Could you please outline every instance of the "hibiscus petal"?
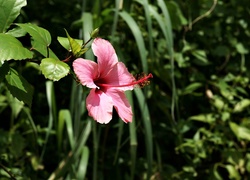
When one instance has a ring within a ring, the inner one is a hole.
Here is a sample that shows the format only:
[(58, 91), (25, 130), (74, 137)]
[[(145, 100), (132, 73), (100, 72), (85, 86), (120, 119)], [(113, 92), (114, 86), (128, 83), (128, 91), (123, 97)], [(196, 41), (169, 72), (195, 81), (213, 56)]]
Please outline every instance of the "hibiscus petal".
[(115, 51), (113, 47), (109, 42), (105, 40), (100, 38), (96, 38), (93, 42), (92, 45), (92, 49), (95, 56), (97, 56), (97, 57), (99, 72), (103, 78), (104, 77), (107, 76), (106, 75), (113, 67), (118, 61), (118, 58)]
[(108, 96), (112, 97), (112, 98), (114, 105), (115, 108), (119, 116), (125, 123), (130, 122), (132, 122), (133, 115), (131, 107), (128, 101), (124, 92), (114, 89), (107, 89), (107, 91), (105, 92)]
[(77, 58), (79, 59), (74, 60), (73, 64), (73, 68), (76, 75), (80, 81), (82, 85), (85, 85), (90, 88), (94, 88), (98, 87), (94, 84), (94, 79), (98, 77), (98, 67), (97, 63), (93, 62), (94, 61), (86, 60), (81, 58)]
[(118, 62), (107, 75), (105, 78), (105, 82), (110, 85), (117, 86), (127, 85), (123, 87), (115, 87), (115, 89), (119, 89), (124, 91), (127, 90), (132, 90), (134, 89), (134, 85), (128, 85), (135, 81), (135, 79), (128, 71), (126, 67), (123, 62)]
[(93, 119), (100, 123), (105, 124), (109, 123), (112, 118), (113, 107), (113, 103), (112, 98), (107, 95), (100, 90), (96, 89), (92, 89), (89, 94), (86, 100), (86, 106), (88, 110), (89, 114), (89, 116), (93, 117)]

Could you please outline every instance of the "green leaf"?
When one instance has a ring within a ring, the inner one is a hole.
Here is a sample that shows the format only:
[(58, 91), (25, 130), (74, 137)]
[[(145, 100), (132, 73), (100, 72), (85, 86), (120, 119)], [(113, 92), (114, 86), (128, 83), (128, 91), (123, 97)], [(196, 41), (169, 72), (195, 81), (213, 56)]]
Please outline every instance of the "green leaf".
[(56, 55), (48, 48), (51, 43), (51, 36), (49, 32), (49, 31), (34, 24), (28, 23), (23, 24), (19, 23), (15, 24), (17, 25), (27, 32), (32, 36), (32, 48), (34, 49), (43, 55), (43, 56), (47, 57), (49, 50), (49, 57), (56, 59), (58, 59)]
[(6, 34), (0, 34), (0, 52), (1, 56), (0, 57), (0, 61), (15, 59), (14, 60), (28, 59), (33, 57), (33, 53), (27, 49), (23, 47), (23, 46), (20, 41), (19, 41), (14, 37), (10, 35)]
[(85, 53), (88, 49), (89, 48), (82, 48), (82, 46), (77, 42), (80, 42), (76, 40), (72, 38), (71, 38), (66, 29), (65, 30), (66, 34), (70, 45), (71, 49), (72, 52), (75, 57), (79, 57)]
[(14, 28), (10, 30), (7, 32), (5, 33), (8, 34), (9, 34), (17, 38), (18, 37), (22, 37), (26, 35), (28, 33), (23, 29), (22, 29), (19, 27), (15, 28)]
[(215, 122), (216, 118), (215, 120), (214, 114), (200, 114), (198, 115), (197, 115), (189, 117), (189, 121), (190, 120), (200, 121), (206, 123), (210, 123), (208, 124)]
[(242, 100), (236, 104), (233, 110), (233, 112), (238, 113), (238, 112), (242, 112), (244, 109), (250, 105), (250, 100), (248, 99), (244, 99)]
[(23, 108), (24, 107), (24, 103), (21, 101), (20, 101), (16, 98), (8, 91), (6, 94), (7, 99), (8, 103), (11, 108), (11, 115), (12, 117), (17, 118), (19, 114)]
[[(71, 51), (72, 51), (70, 44), (69, 39), (65, 37), (57, 37), (57, 39), (59, 42), (66, 50)], [(79, 45), (83, 44), (83, 40), (78, 39), (74, 39)]]
[(196, 51), (192, 51), (192, 55), (196, 57), (196, 58), (194, 62), (199, 65), (205, 65), (203, 66), (210, 64), (207, 58), (206, 53), (204, 50), (194, 50)]
[(197, 89), (201, 87), (202, 87), (202, 83), (196, 82), (194, 83), (193, 83), (189, 85), (183, 90), (182, 95), (189, 94), (196, 90)]
[(20, 13), (21, 8), (27, 5), (26, 0), (0, 0), (0, 32), (2, 33), (6, 32), (6, 31)]
[(238, 53), (243, 54), (248, 54), (249, 52), (247, 48), (246, 49), (242, 43), (237, 43), (236, 45), (236, 49)]
[(225, 166), (229, 174), (229, 179), (233, 179), (240, 180), (241, 178), (241, 177), (238, 171), (235, 167), (235, 166), (229, 164)]
[(184, 26), (182, 25), (187, 25), (188, 21), (187, 20), (183, 15), (178, 4), (174, 1), (168, 1), (170, 2), (166, 2), (167, 9), (168, 9), (172, 24), (174, 30), (175, 29), (179, 30)]
[(229, 124), (231, 129), (234, 133), (239, 139), (244, 139), (250, 141), (250, 130), (248, 128), (241, 126), (237, 125), (236, 123), (230, 122)]
[(33, 93), (33, 88), (17, 71), (12, 68), (10, 68), (10, 70), (8, 74), (6, 76), (6, 82), (7, 87), (13, 96), (17, 98), (18, 100), (22, 101), (30, 106), (31, 106)]
[(44, 58), (41, 63), (40, 66), (41, 70), (45, 77), (51, 80), (56, 81), (57, 81), (64, 77), (69, 73), (70, 67), (65, 63), (59, 60), (51, 58)]

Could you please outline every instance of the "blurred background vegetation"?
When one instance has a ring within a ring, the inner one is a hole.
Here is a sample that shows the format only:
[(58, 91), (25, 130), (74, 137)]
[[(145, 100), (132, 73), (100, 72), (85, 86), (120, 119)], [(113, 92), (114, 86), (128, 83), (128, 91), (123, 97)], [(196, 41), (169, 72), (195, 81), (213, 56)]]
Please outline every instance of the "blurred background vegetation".
[[(151, 72), (154, 77), (149, 85), (142, 89), (138, 88), (126, 94), (132, 104), (134, 115), (133, 124), (124, 124), (115, 113), (112, 121), (107, 125), (98, 124), (86, 115), (85, 100), (88, 89), (77, 84), (70, 75), (57, 82), (47, 81), (34, 63), (24, 61), (12, 62), (11, 66), (15, 67), (34, 88), (32, 106), (28, 107), (14, 98), (8, 91), (4, 82), (0, 82), (0, 115), (1, 119), (0, 134), (0, 179), (9, 179), (11, 173), (18, 179), (118, 179), (181, 179), (242, 179), (247, 180), (250, 176), (250, 110), (249, 83), (250, 15), (249, 0), (174, 0), (117, 0), (113, 1), (103, 0), (28, 0), (20, 15), (15, 22), (25, 23), (30, 22), (46, 29), (50, 32), (53, 40), (50, 46), (60, 59), (65, 59), (67, 54), (57, 41), (58, 36), (66, 37), (64, 27), (73, 38), (88, 40), (90, 32), (99, 26), (100, 31), (99, 36), (111, 41), (117, 52), (120, 60), (125, 63), (132, 74), (147, 73)], [(27, 47), (31, 47), (29, 34), (19, 40)], [(90, 51), (85, 54), (85, 58), (95, 59)], [(38, 62), (42, 58), (38, 53), (35, 58)]]

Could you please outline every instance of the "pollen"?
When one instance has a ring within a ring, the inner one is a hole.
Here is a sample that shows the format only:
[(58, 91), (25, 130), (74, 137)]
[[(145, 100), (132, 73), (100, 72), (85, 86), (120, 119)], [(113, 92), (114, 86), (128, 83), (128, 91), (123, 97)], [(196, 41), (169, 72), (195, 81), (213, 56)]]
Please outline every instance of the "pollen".
[(134, 76), (135, 80), (135, 81), (140, 88), (142, 88), (150, 84), (150, 82), (149, 78), (153, 78), (153, 75), (151, 73), (149, 74), (148, 75), (143, 72)]

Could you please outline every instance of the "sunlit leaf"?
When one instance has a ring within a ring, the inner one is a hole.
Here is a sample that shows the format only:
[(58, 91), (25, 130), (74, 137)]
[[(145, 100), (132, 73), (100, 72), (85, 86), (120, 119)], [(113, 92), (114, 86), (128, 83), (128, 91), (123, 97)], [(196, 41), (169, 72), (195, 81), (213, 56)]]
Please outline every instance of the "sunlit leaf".
[(30, 34), (32, 38), (32, 48), (39, 52), (40, 53), (45, 57), (47, 57), (48, 54), (50, 58), (58, 59), (56, 55), (49, 49), (49, 45), (51, 44), (51, 36), (49, 32), (45, 29), (34, 24), (28, 23), (20, 24), (22, 23), (18, 23), (15, 25), (17, 25)]
[[(67, 35), (70, 46), (72, 52), (75, 57), (79, 57), (85, 53), (88, 49), (89, 48), (82, 48), (82, 46), (78, 43), (80, 42), (76, 40), (72, 38), (71, 38), (67, 31), (65, 30), (66, 31), (66, 35)], [(65, 43), (64, 44), (65, 46)]]
[(226, 168), (229, 174), (229, 178), (232, 179), (238, 179), (236, 180), (241, 179), (241, 177), (238, 171), (235, 166), (229, 164), (225, 166), (227, 167)]
[(6, 76), (6, 82), (7, 87), (13, 96), (17, 98), (18, 100), (22, 101), (30, 106), (31, 106), (33, 93), (33, 88), (17, 71), (12, 68), (10, 68), (10, 70), (8, 74)]
[(0, 0), (0, 33), (4, 33), (9, 27), (20, 13), (21, 8), (27, 5), (27, 4), (26, 0)]
[(196, 58), (194, 62), (199, 65), (206, 65), (210, 64), (207, 58), (206, 53), (205, 51), (201, 50), (194, 50), (196, 51), (192, 51), (192, 55), (196, 57)]
[(56, 81), (57, 81), (64, 77), (69, 73), (70, 67), (65, 63), (59, 60), (51, 58), (47, 58), (43, 59), (40, 65), (41, 70), (45, 77), (51, 80)]
[[(72, 51), (70, 44), (69, 39), (65, 37), (57, 37), (57, 39), (59, 42), (66, 50), (71, 51)], [(73, 39), (80, 45), (82, 45), (83, 41), (84, 40), (77, 39)]]
[(249, 53), (248, 49), (246, 49), (242, 43), (237, 43), (236, 46), (236, 50), (239, 51), (237, 52), (241, 54), (245, 54)]
[(233, 112), (237, 113), (240, 112), (241, 112), (250, 105), (250, 99), (244, 99), (242, 100), (236, 104), (233, 110)]
[(0, 61), (9, 60), (14, 59), (12, 60), (16, 60), (29, 59), (33, 57), (33, 53), (27, 49), (23, 47), (23, 46), (20, 41), (19, 41), (14, 37), (8, 34), (0, 34)]
[(216, 120), (214, 114), (210, 113), (212, 114), (201, 114), (189, 117), (189, 120), (202, 121), (200, 122), (208, 123), (212, 123)]
[(237, 137), (241, 139), (245, 139), (249, 141), (250, 141), (250, 129), (246, 128), (247, 127), (240, 126), (233, 122), (229, 122), (231, 123), (229, 124), (231, 129)]
[(193, 83), (189, 85), (183, 90), (182, 95), (189, 94), (193, 92), (197, 89), (201, 87), (202, 85), (202, 83), (196, 82), (194, 83)]
[(14, 28), (10, 30), (7, 32), (5, 33), (8, 34), (9, 34), (17, 38), (18, 37), (22, 37), (26, 35), (27, 33), (25, 30), (19, 27), (15, 28)]

